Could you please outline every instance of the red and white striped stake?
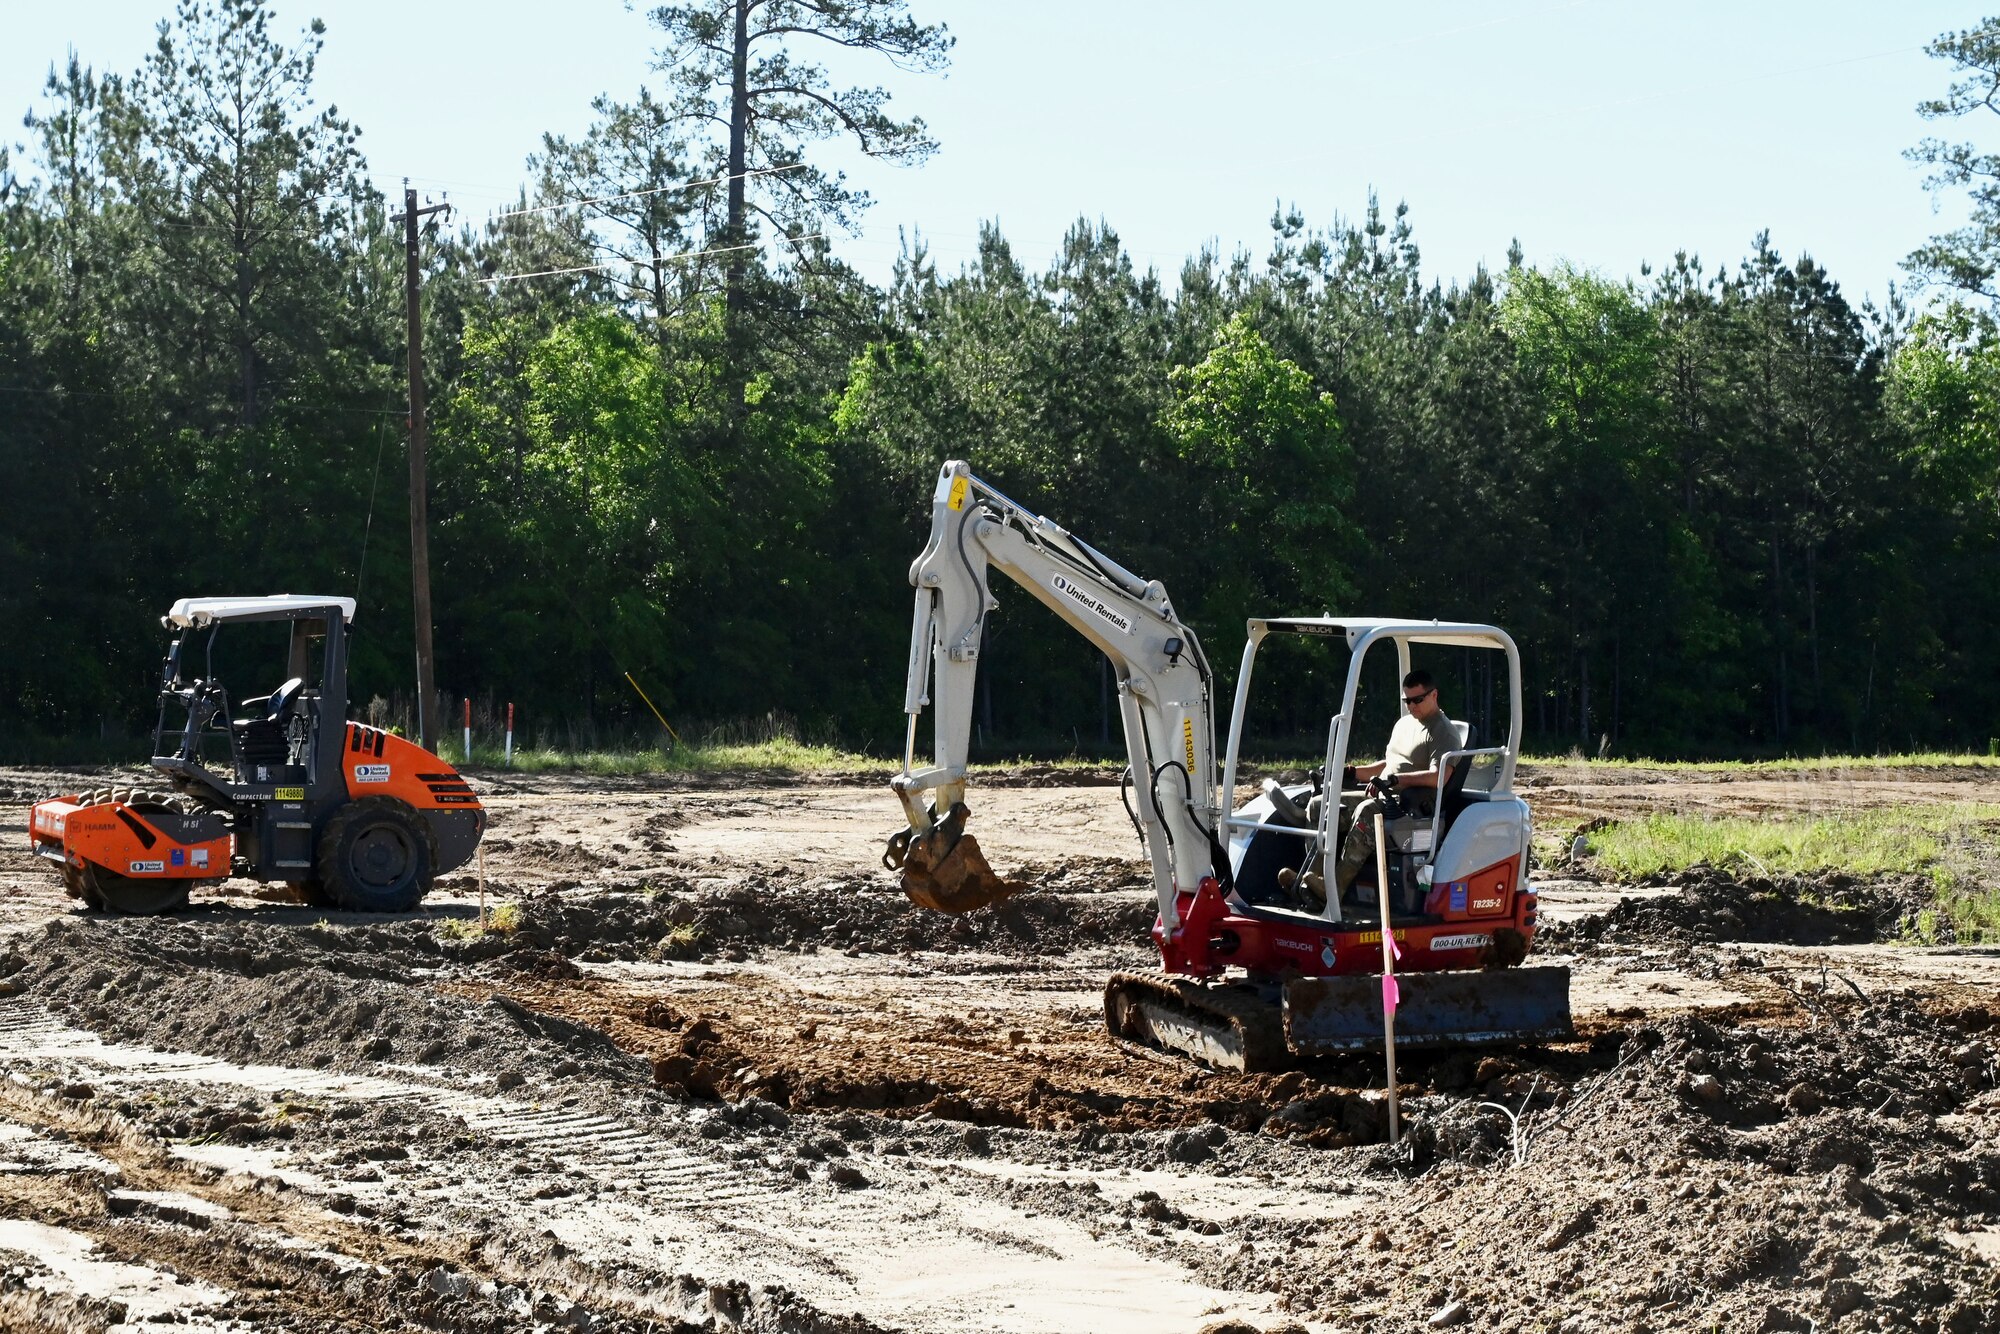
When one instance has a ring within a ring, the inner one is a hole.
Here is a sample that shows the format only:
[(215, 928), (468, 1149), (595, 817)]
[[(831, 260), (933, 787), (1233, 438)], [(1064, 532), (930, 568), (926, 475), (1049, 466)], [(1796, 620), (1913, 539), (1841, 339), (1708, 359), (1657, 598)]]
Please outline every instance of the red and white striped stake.
[(471, 700), (466, 696), (463, 703), (463, 744), (465, 761), (469, 764), (472, 756), (471, 723)]
[(513, 747), (514, 723), (514, 704), (510, 701), (507, 706), (507, 718), (505, 735), (504, 758), (504, 767), (511, 768), (511, 759)]
[(1396, 1144), (1400, 1139), (1399, 1099), (1395, 1044), (1395, 1013), (1400, 997), (1400, 990), (1394, 975), (1394, 964), (1398, 951), (1392, 930), (1385, 827), (1383, 815), (1379, 811), (1373, 816), (1377, 858), (1377, 893), (1381, 924), (1382, 950), (1382, 986), (1384, 1011), (1387, 1091), (1390, 1127), (1389, 1144)]

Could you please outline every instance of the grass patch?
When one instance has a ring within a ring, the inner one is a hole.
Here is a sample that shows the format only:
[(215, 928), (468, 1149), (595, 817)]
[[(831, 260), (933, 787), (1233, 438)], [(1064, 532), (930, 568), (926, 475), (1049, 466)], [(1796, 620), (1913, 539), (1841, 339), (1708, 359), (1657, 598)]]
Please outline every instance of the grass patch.
[[(605, 776), (719, 774), (741, 772), (771, 772), (804, 775), (831, 773), (892, 775), (901, 771), (901, 759), (844, 750), (835, 747), (782, 739), (750, 743), (704, 744), (637, 751), (584, 751), (543, 748), (514, 751), (513, 771), (583, 773)], [(1022, 758), (971, 764), (973, 774), (1003, 772), (1026, 767), (1095, 773), (1114, 763), (1093, 757), (1070, 756), (1054, 760)], [(503, 770), (504, 754), (500, 748), (475, 746), (468, 772)], [(464, 752), (446, 745), (443, 758), (457, 764)]]
[[(510, 768), (520, 772), (571, 772), (610, 776), (652, 774), (701, 774), (740, 771), (773, 771), (804, 774), (825, 771), (880, 770), (888, 773), (897, 767), (893, 761), (791, 740), (772, 740), (754, 743), (680, 746), (637, 751), (565, 750), (550, 748), (515, 749)], [(499, 770), (506, 766), (503, 748), (475, 746), (469, 770)], [(463, 753), (446, 745), (444, 758), (456, 761)]]
[(1925, 769), (1941, 768), (2000, 769), (2000, 756), (1977, 753), (1926, 752), (1883, 756), (1849, 756), (1787, 757), (1747, 760), (1707, 761), (1672, 761), (1641, 758), (1617, 758), (1597, 759), (1576, 755), (1523, 756), (1523, 766), (1550, 767), (1575, 767), (1696, 772), (1763, 773), (1785, 774), (1823, 771)]
[(685, 961), (699, 958), (706, 934), (700, 926), (694, 923), (682, 923), (672, 927), (670, 931), (657, 942), (654, 952), (659, 959)]
[(1720, 818), (1662, 814), (1616, 823), (1588, 836), (1588, 849), (1596, 864), (1617, 878), (1629, 880), (1684, 870), (1700, 862), (1716, 866), (1738, 865), (1772, 874), (1809, 874), (1838, 871), (1858, 876), (1927, 872), (1938, 879), (1941, 891), (1958, 879), (1945, 864), (1947, 848), (1961, 839), (1987, 843), (2000, 825), (2000, 805), (1961, 803), (1949, 805), (1874, 809), (1830, 815), (1782, 815)]
[(521, 909), (519, 903), (511, 900), (499, 904), (491, 912), (487, 913), (483, 925), (477, 917), (468, 918), (460, 917), (437, 920), (434, 926), (434, 934), (444, 940), (460, 942), (476, 939), (489, 932), (511, 933), (521, 926)]

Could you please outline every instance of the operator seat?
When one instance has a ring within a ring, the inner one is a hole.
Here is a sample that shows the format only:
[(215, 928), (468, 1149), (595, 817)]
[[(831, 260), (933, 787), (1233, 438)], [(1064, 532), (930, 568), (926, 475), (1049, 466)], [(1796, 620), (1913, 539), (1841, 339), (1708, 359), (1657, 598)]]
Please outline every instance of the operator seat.
[(252, 716), (232, 721), (231, 728), (243, 763), (247, 766), (281, 767), (289, 762), (289, 747), (285, 724), (304, 690), (304, 678), (295, 677), (288, 680), (264, 700), (246, 700), (245, 705), (265, 704), (262, 716)]
[[(1463, 795), (1466, 782), (1474, 765), (1473, 757), (1463, 757), (1454, 763), (1452, 771), (1439, 791), (1437, 799), (1441, 818), (1439, 825), (1438, 841), (1440, 845), (1455, 819), (1471, 802)], [(1473, 729), (1471, 723), (1454, 721), (1453, 725), (1460, 734), (1459, 747), (1466, 750), (1472, 747)]]

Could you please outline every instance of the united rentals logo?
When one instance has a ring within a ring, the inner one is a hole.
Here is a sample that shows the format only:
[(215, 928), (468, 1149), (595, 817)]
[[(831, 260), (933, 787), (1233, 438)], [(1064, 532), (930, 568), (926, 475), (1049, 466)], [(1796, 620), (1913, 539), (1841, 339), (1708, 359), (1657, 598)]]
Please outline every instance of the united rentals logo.
[(353, 767), (354, 780), (358, 783), (387, 783), (390, 778), (390, 765), (383, 763), (358, 764)]
[(1064, 576), (1058, 574), (1051, 577), (1051, 584), (1054, 590), (1123, 633), (1130, 634), (1133, 628), (1131, 620)]

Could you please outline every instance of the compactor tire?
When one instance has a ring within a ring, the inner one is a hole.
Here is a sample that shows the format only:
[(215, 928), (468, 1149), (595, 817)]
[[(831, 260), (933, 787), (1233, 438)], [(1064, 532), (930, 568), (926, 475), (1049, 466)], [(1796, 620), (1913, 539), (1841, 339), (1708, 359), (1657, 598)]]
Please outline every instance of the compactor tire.
[(322, 830), (316, 860), (316, 878), (337, 907), (352, 911), (389, 913), (412, 911), (431, 888), (438, 856), (428, 826), (409, 806), (391, 797), (369, 797), (355, 802), (338, 812)]

